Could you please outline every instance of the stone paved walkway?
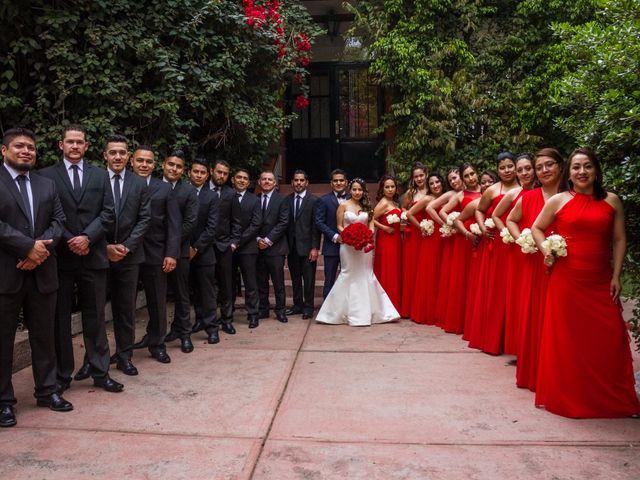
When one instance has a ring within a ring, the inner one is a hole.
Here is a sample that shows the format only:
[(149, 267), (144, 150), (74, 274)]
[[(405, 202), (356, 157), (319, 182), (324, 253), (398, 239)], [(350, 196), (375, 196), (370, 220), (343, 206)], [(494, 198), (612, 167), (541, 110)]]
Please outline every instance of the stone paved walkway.
[[(66, 396), (77, 408), (71, 413), (55, 413), (34, 406), (30, 369), (14, 374), (18, 405), (18, 427), (0, 430), (0, 479), (257, 479), (380, 479), (640, 479), (640, 420), (570, 420), (533, 408), (533, 394), (516, 388), (509, 356), (493, 357), (466, 348), (459, 337), (406, 321), (360, 329), (343, 326), (324, 326), (292, 317), (286, 326), (274, 320), (263, 321), (257, 330), (248, 330), (243, 320), (238, 318), (238, 336), (222, 335), (222, 343), (211, 347), (200, 334), (194, 336), (195, 351), (188, 355), (180, 353), (177, 341), (168, 348), (174, 362), (163, 366), (137, 351), (134, 360), (141, 375), (129, 378), (114, 369), (113, 376), (127, 385), (124, 394), (111, 394), (92, 388), (90, 381), (74, 383)], [(76, 338), (78, 358), (82, 353), (80, 338)]]

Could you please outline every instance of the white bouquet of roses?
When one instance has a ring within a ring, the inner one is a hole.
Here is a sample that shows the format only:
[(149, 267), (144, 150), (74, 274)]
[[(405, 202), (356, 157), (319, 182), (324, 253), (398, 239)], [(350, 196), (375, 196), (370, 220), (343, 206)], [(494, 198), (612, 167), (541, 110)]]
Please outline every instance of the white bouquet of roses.
[(481, 230), (478, 224), (476, 223), (474, 223), (470, 225), (470, 230), (474, 235), (478, 235), (478, 236), (482, 234)]
[(492, 229), (496, 227), (495, 223), (492, 218), (487, 218), (486, 220), (485, 218), (484, 224), (485, 228), (490, 229)]
[(447, 216), (446, 223), (449, 226), (453, 226), (454, 222), (458, 217), (460, 214), (460, 212), (452, 212)]
[(521, 251), (526, 254), (535, 253), (538, 251), (532, 236), (531, 229), (527, 228), (522, 230), (519, 236), (514, 242), (521, 247)]
[(445, 238), (453, 236), (456, 232), (456, 230), (451, 226), (445, 223), (443, 226), (441, 226), (439, 230), (441, 234), (441, 237)]
[(400, 217), (403, 222), (406, 222), (407, 220), (407, 213), (406, 211), (402, 211), (401, 215)]
[(423, 219), (419, 224), (421, 230), (423, 235), (426, 236), (430, 236), (433, 234), (434, 230), (434, 221), (429, 219)]
[(501, 231), (500, 233), (503, 243), (508, 244), (514, 243), (516, 241), (515, 240), (510, 233), (506, 227), (504, 227)]
[(395, 223), (400, 223), (401, 219), (398, 215), (394, 213), (395, 214), (390, 214), (386, 216), (387, 223), (390, 225), (397, 224)]
[(553, 234), (548, 237), (542, 242), (542, 247), (548, 251), (556, 257), (567, 257), (567, 246), (566, 241), (561, 235)]

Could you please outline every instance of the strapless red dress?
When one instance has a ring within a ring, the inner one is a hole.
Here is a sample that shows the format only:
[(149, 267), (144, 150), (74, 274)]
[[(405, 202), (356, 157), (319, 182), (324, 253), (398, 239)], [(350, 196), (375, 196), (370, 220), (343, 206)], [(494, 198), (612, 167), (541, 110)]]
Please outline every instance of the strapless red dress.
[[(408, 223), (405, 229), (402, 250), (403, 263), (402, 278), (402, 288), (401, 305), (399, 311), (403, 318), (409, 318), (411, 313), (411, 305), (415, 296), (416, 288), (415, 280), (417, 272), (418, 264), (416, 260), (418, 257), (423, 237), (419, 228), (415, 227), (412, 223)], [(414, 217), (419, 222), (426, 217), (426, 212), (421, 212)], [(415, 205), (414, 201), (411, 206)]]
[[(414, 322), (431, 325), (436, 325), (436, 318), (435, 311), (438, 301), (438, 281), (440, 277), (441, 253), (442, 239), (439, 230), (439, 224), (434, 220), (434, 231), (432, 235), (423, 238), (420, 248), (417, 260), (418, 266), (415, 282), (416, 286), (414, 293), (410, 315)], [(430, 219), (428, 215), (424, 218)]]
[(402, 255), (402, 245), (400, 231), (400, 223), (388, 224), (387, 216), (394, 214), (400, 217), (402, 211), (396, 207), (380, 217), (377, 221), (386, 226), (390, 226), (394, 229), (394, 233), (390, 234), (380, 229), (376, 231), (374, 255), (374, 273), (396, 309), (399, 309), (401, 297), (401, 277)]
[[(455, 243), (455, 238), (461, 235), (457, 233), (449, 237), (440, 237), (440, 250), (439, 273), (439, 279), (437, 289), (437, 299), (435, 309), (435, 313), (434, 324), (438, 326), (443, 327), (447, 312), (447, 297), (449, 288), (449, 284), (454, 272), (452, 271), (453, 264), (452, 260), (453, 256), (453, 250)], [(460, 213), (460, 203), (452, 211)], [(436, 223), (435, 227), (439, 234), (440, 225)]]
[(640, 405), (634, 389), (634, 377), (628, 332), (622, 317), (620, 304), (613, 301), (610, 295), (612, 235), (615, 211), (605, 200), (595, 201), (591, 195), (576, 194), (557, 214), (554, 231), (566, 239), (568, 255), (557, 259), (550, 275), (541, 342), (536, 397), (536, 404), (555, 414), (573, 418), (609, 418), (629, 416), (640, 412)]

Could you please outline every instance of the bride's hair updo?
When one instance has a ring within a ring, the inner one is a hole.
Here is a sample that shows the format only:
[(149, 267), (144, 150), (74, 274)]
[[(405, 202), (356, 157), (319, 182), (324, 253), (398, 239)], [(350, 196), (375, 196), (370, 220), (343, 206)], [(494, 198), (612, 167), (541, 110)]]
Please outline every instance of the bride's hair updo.
[(360, 185), (363, 191), (363, 194), (359, 202), (361, 208), (361, 212), (367, 212), (370, 222), (373, 215), (373, 211), (369, 197), (368, 191), (366, 186), (366, 182), (360, 177), (355, 177), (349, 182), (348, 187), (349, 191), (351, 191), (352, 186), (355, 182)]

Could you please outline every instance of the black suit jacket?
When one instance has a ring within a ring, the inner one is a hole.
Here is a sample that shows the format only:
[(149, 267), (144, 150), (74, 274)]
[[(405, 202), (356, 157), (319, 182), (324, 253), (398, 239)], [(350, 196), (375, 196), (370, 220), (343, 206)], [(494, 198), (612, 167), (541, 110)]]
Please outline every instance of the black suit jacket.
[(216, 194), (204, 185), (201, 189), (198, 197), (198, 211), (196, 223), (191, 235), (191, 246), (197, 250), (197, 253), (191, 261), (195, 265), (214, 265), (216, 262), (215, 252), (213, 247), (217, 231), (219, 210), (218, 211), (219, 200)]
[(195, 188), (190, 184), (181, 180), (178, 181), (173, 189), (173, 194), (176, 200), (182, 218), (181, 233), (181, 241), (179, 257), (189, 259), (189, 249), (191, 237), (196, 222), (198, 211), (198, 197)]
[(55, 249), (62, 235), (65, 216), (54, 183), (49, 179), (30, 173), (34, 215), (34, 231), (32, 236), (31, 227), (19, 189), (4, 165), (0, 166), (0, 294), (12, 294), (18, 292), (23, 286), (25, 271), (16, 268), (17, 263), (26, 257), (37, 239), (52, 239), (53, 243), (48, 247), (52, 254), (40, 265), (33, 270), (38, 290), (44, 294), (54, 292), (58, 288), (57, 265)]
[[(260, 201), (255, 195), (245, 190), (240, 207), (240, 217), (241, 235), (238, 246), (234, 253), (241, 254), (258, 254), (258, 249), (256, 239), (260, 230), (262, 222), (262, 215)], [(236, 202), (238, 201), (236, 196)]]
[[(109, 263), (106, 252), (106, 232), (113, 228), (115, 221), (114, 201), (107, 172), (103, 169), (90, 165), (85, 158), (82, 179), (82, 189), (77, 199), (74, 194), (72, 185), (63, 161), (57, 164), (39, 171), (40, 174), (54, 181), (66, 218), (62, 238), (58, 245), (57, 251), (59, 269), (64, 270), (73, 270), (81, 266), (92, 269), (105, 269), (109, 267)], [(79, 256), (71, 252), (67, 245), (67, 240), (78, 235), (86, 235), (90, 243), (90, 251), (88, 255)]]
[(155, 178), (151, 178), (148, 187), (149, 191), (151, 220), (149, 229), (144, 237), (145, 264), (152, 265), (162, 265), (165, 257), (178, 258), (181, 238), (181, 216), (179, 207), (170, 184)]
[(113, 227), (107, 232), (107, 242), (113, 244), (122, 244), (131, 251), (118, 264), (139, 264), (145, 261), (144, 249), (142, 245), (144, 237), (150, 225), (150, 209), (149, 194), (146, 180), (131, 171), (126, 171), (121, 186), (122, 190), (120, 206), (116, 211), (116, 221)]
[[(215, 239), (216, 247), (219, 251), (226, 251), (231, 244), (238, 245), (240, 241), (241, 233), (240, 208), (235, 195), (235, 189), (225, 185), (221, 189), (218, 204), (218, 226)], [(207, 185), (211, 187), (211, 181)], [(218, 192), (213, 192), (216, 196)]]
[(294, 248), (298, 255), (307, 256), (312, 248), (320, 249), (320, 232), (316, 226), (315, 219), (315, 206), (318, 199), (307, 191), (301, 202), (300, 212), (295, 216), (295, 198), (297, 194), (294, 192), (287, 197), (290, 213), (290, 218), (287, 231), (288, 244), (290, 251)]
[(289, 217), (290, 213), (288, 203), (285, 198), (278, 193), (274, 191), (271, 196), (266, 212), (263, 215), (263, 221), (258, 236), (262, 238), (267, 238), (273, 243), (270, 247), (262, 251), (267, 256), (288, 255), (288, 245), (286, 236), (286, 232), (289, 221)]
[(315, 211), (315, 222), (323, 237), (322, 255), (335, 256), (339, 256), (340, 250), (340, 244), (332, 241), (333, 237), (338, 233), (336, 213), (339, 205), (339, 203), (333, 191), (324, 195), (317, 200)]

